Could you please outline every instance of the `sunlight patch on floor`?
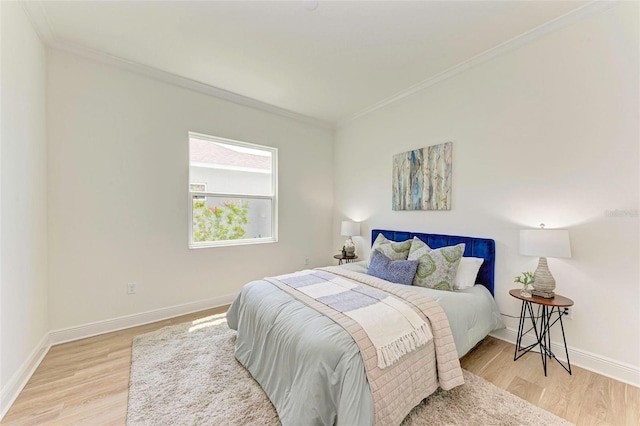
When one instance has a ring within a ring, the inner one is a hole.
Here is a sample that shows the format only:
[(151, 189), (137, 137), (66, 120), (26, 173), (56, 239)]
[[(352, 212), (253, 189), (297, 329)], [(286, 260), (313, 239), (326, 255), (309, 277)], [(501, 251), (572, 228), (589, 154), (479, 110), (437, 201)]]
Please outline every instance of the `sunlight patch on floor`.
[(190, 327), (188, 331), (191, 332), (204, 328), (213, 326), (228, 322), (227, 321), (226, 316), (226, 311), (225, 313), (217, 314), (192, 321), (192, 327)]

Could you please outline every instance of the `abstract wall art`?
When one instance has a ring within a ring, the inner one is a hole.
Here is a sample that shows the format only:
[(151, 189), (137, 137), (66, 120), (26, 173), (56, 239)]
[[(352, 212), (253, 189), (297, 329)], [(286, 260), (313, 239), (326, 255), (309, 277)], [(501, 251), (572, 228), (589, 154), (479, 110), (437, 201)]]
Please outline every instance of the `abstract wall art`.
[(399, 154), (393, 156), (392, 199), (392, 210), (451, 210), (452, 154), (452, 141)]

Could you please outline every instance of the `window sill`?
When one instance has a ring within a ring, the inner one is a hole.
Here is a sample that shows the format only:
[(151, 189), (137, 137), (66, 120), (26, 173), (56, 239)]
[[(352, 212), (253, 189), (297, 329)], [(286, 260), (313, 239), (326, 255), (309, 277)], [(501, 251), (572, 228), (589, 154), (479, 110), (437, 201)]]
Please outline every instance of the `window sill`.
[(199, 249), (206, 248), (227, 247), (231, 246), (252, 245), (260, 244), (277, 243), (277, 238), (273, 237), (271, 238), (262, 238), (248, 239), (230, 240), (211, 242), (201, 242), (193, 243), (193, 242), (189, 244), (189, 249)]

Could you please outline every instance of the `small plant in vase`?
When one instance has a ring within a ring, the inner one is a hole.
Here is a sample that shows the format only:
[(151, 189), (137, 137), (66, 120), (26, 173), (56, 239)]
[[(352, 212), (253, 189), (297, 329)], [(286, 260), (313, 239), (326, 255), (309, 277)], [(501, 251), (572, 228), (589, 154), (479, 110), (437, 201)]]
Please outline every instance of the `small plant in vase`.
[(346, 246), (343, 246), (342, 249), (342, 257), (344, 258), (348, 257), (347, 256)]
[(530, 285), (534, 282), (534, 273), (527, 271), (514, 278), (514, 282), (519, 283), (523, 285), (523, 287), (520, 293), (521, 297), (531, 297), (532, 295), (528, 287)]

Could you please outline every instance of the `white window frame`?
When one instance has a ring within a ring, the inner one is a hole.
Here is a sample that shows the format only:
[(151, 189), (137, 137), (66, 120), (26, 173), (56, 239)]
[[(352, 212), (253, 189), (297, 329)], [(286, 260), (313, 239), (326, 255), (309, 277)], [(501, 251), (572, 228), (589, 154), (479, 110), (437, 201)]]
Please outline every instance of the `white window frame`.
[[(271, 152), (272, 164), (272, 195), (263, 195), (236, 193), (226, 193), (202, 191), (192, 191), (190, 183), (191, 167), (190, 155), (189, 154), (188, 169), (189, 182), (188, 187), (188, 240), (190, 249), (253, 244), (273, 243), (278, 241), (278, 182), (277, 178), (278, 174), (278, 148), (212, 136), (194, 132), (189, 132), (188, 147), (190, 150), (190, 138), (194, 138), (246, 148), (256, 149)], [(267, 199), (271, 200), (271, 225), (272, 237), (253, 238), (200, 242), (193, 241), (193, 207), (194, 199), (202, 199), (202, 197), (219, 197), (253, 199)]]
[[(189, 183), (189, 188), (190, 192), (199, 192), (197, 191), (192, 190), (192, 188), (194, 185), (198, 185), (204, 187), (204, 191), (202, 192), (206, 192), (207, 184), (205, 183), (199, 182), (195, 182), (193, 183)], [(192, 197), (194, 198), (192, 199), (199, 199), (203, 200), (207, 198), (205, 197), (197, 195), (196, 195)]]

